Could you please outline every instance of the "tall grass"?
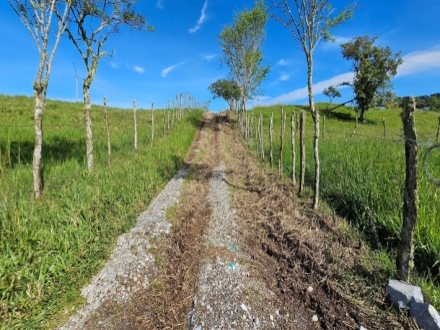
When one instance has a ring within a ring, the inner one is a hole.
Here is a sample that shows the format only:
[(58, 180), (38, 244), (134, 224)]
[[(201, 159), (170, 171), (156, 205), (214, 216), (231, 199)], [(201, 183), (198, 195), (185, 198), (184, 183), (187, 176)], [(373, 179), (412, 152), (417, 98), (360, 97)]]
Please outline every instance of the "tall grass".
[[(350, 108), (342, 108), (329, 112), (324, 111), (329, 105), (319, 105), (322, 110), (320, 115), (326, 115), (326, 128), (325, 139), (320, 138), (321, 182), (321, 197), (334, 209), (361, 229), (371, 238), (370, 218), (377, 224), (381, 238), (381, 243), (391, 250), (397, 246), (400, 236), (402, 221), (403, 191), (405, 176), (404, 140), (399, 110), (370, 110), (367, 114), (367, 123), (359, 124), (355, 134), (351, 137), (355, 124), (355, 112)], [(418, 111), (415, 116), (419, 148), (419, 185), (418, 189), (419, 199), (419, 211), (415, 237), (416, 256), (415, 261), (418, 272), (424, 276), (428, 274), (434, 275), (434, 279), (437, 283), (440, 270), (438, 261), (440, 257), (440, 190), (429, 180), (424, 171), (425, 166), (434, 178), (440, 179), (440, 149), (433, 149), (426, 158), (426, 165), (422, 162), (424, 154), (435, 142), (439, 113)], [(252, 110), (256, 114), (262, 112), (265, 124), (265, 150), (269, 148), (267, 131), (270, 114), (274, 111), (274, 159), (279, 159), (280, 106)], [(313, 188), (314, 168), (312, 143), (313, 135), (313, 123), (310, 113), (307, 113), (306, 134), (306, 152), (307, 156), (306, 183)], [(287, 147), (284, 148), (284, 173), (290, 178), (292, 171), (290, 139), (286, 135)], [(440, 290), (431, 286), (431, 297), (436, 307), (440, 307)], [(299, 114), (300, 107), (289, 107), (284, 108), (289, 115), (294, 111)], [(383, 135), (382, 117), (386, 120), (387, 131), (386, 138)], [(296, 173), (299, 173), (299, 163), (297, 163)], [(299, 155), (299, 141), (296, 146)]]
[(151, 141), (151, 112), (139, 110), (137, 114), (138, 120), (138, 151), (134, 152), (133, 125), (133, 113), (125, 110), (109, 109), (112, 150), (112, 167), (108, 168), (107, 155), (107, 139), (102, 107), (92, 106), (95, 161), (95, 170), (90, 174), (86, 171), (85, 144), (82, 105), (48, 100), (45, 109), (44, 128), (43, 165), (44, 187), (43, 198), (36, 200), (32, 198), (32, 167), (33, 131), (32, 98), (0, 96), (0, 153), (1, 157), (0, 206), (0, 329), (35, 329), (47, 327), (48, 322), (63, 306), (78, 302), (79, 288), (95, 274), (107, 258), (118, 236), (127, 231), (134, 225), (137, 217), (174, 174), (182, 163), (195, 134), (202, 112), (190, 111), (167, 132), (163, 134), (163, 123), (167, 115), (164, 111), (155, 111), (156, 139)]

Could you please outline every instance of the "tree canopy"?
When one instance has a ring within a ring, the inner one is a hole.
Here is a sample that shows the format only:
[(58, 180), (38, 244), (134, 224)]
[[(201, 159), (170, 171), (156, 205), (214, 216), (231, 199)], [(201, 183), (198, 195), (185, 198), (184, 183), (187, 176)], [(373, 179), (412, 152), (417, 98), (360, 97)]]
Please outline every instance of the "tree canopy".
[(323, 90), (323, 94), (329, 98), (331, 105), (333, 100), (336, 97), (340, 97), (342, 96), (338, 89), (334, 86), (332, 85)]
[(352, 86), (359, 113), (359, 121), (365, 122), (365, 112), (379, 101), (388, 99), (392, 86), (391, 78), (396, 75), (398, 66), (403, 63), (400, 52), (393, 54), (392, 50), (388, 47), (375, 46), (374, 43), (377, 39), (377, 37), (370, 38), (366, 36), (354, 38), (352, 41), (341, 45), (341, 51), (344, 58), (353, 62), (354, 78)]
[(229, 105), (231, 110), (232, 110), (234, 102), (240, 99), (241, 91), (239, 86), (235, 80), (229, 79), (220, 79), (211, 84), (208, 88), (211, 93), (212, 93), (214, 98), (220, 97), (224, 99)]
[(268, 19), (267, 11), (263, 0), (255, 1), (253, 10), (245, 10), (235, 15), (232, 26), (225, 26), (218, 36), (217, 41), (221, 48), (223, 53), (220, 59), (221, 63), (227, 65), (230, 70), (230, 75), (237, 83), (241, 91), (241, 109), (245, 110), (247, 100), (261, 93), (258, 88), (270, 70), (269, 66), (262, 65), (263, 55), (261, 48), (265, 40), (265, 32), (264, 27)]

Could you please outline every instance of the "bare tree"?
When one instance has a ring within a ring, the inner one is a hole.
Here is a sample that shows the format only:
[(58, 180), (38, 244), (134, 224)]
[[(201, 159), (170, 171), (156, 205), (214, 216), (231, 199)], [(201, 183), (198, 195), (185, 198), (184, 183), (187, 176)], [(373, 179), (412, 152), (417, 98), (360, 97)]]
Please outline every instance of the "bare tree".
[(313, 206), (314, 210), (318, 208), (319, 196), (320, 168), (318, 143), (319, 141), (319, 112), (314, 103), (313, 92), (313, 52), (320, 41), (322, 40), (326, 41), (333, 40), (331, 35), (330, 30), (351, 18), (357, 6), (355, 3), (349, 5), (337, 15), (331, 5), (330, 0), (271, 0), (273, 5), (272, 10), (272, 18), (280, 23), (289, 30), (293, 38), (304, 53), (306, 58), (308, 69), (308, 91), (309, 105), (314, 123), (314, 149), (315, 171), (315, 184)]
[[(70, 1), (44, 0), (8, 0), (10, 5), (31, 35), (36, 44), (40, 59), (36, 77), (33, 84), (34, 94), (35, 143), (33, 157), (33, 164), (34, 194), (37, 198), (41, 196), (43, 188), (43, 184), (41, 172), (41, 160), (43, 141), (43, 118), (44, 106), (52, 63), (62, 34), (65, 30), (69, 11)], [(59, 14), (58, 24), (54, 24), (52, 20), (56, 10)], [(49, 43), (49, 38), (53, 34), (56, 41)], [(54, 30), (51, 29), (56, 26)]]
[(112, 56), (102, 48), (111, 34), (118, 33), (121, 26), (127, 26), (133, 29), (143, 31), (154, 31), (153, 27), (147, 24), (145, 16), (136, 12), (136, 0), (72, 0), (70, 11), (69, 25), (66, 29), (69, 38), (73, 43), (79, 52), (85, 64), (87, 71), (87, 76), (83, 82), (84, 114), (86, 138), (87, 168), (90, 173), (93, 169), (93, 149), (91, 112), (90, 91), (90, 87), (96, 75), (99, 61), (103, 56)]

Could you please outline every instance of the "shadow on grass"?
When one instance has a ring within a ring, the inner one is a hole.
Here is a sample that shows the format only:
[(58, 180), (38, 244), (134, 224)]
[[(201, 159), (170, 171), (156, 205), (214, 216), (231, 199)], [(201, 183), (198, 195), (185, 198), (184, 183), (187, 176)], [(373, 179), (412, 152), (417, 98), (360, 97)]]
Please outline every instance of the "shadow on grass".
[[(72, 159), (76, 159), (80, 163), (85, 160), (85, 142), (78, 140), (79, 141), (72, 140), (62, 137), (53, 137), (48, 141), (44, 141), (42, 151), (42, 163), (61, 162)], [(2, 154), (2, 158), (7, 163), (9, 167), (14, 168), (20, 164), (32, 164), (34, 148), (34, 142), (28, 141), (12, 141), (10, 142), (0, 141), (0, 149)]]

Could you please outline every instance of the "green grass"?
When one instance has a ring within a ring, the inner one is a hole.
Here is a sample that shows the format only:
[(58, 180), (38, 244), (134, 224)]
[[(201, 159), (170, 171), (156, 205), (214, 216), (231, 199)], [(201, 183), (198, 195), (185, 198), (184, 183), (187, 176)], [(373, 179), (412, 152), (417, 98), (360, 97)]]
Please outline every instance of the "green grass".
[[(355, 135), (351, 137), (355, 124), (355, 112), (349, 108), (342, 108), (329, 112), (325, 111), (328, 105), (318, 104), (321, 111), (321, 130), (323, 126), (323, 115), (326, 115), (326, 126), (325, 139), (320, 138), (321, 182), (321, 198), (340, 214), (344, 216), (358, 228), (364, 231), (366, 237), (373, 241), (368, 218), (372, 216), (378, 228), (383, 245), (391, 252), (395, 249), (399, 241), (402, 222), (403, 191), (405, 176), (405, 162), (404, 143), (400, 110), (371, 110), (367, 112), (367, 123), (359, 124)], [(423, 156), (430, 146), (434, 145), (437, 131), (439, 113), (422, 111), (417, 111), (415, 117), (419, 148), (419, 185), (418, 189), (419, 199), (419, 209), (417, 226), (415, 232), (415, 240), (416, 256), (415, 261), (418, 277), (413, 280), (422, 284), (436, 308), (440, 308), (440, 291), (438, 284), (440, 270), (438, 261), (440, 257), (440, 190), (429, 180), (424, 171)], [(253, 110), (255, 127), (257, 123), (257, 114), (263, 113), (265, 129), (264, 133), (266, 156), (269, 150), (268, 127), (270, 114), (274, 111), (274, 149), (275, 169), (279, 160), (280, 106)], [(313, 187), (314, 167), (312, 144), (313, 136), (313, 122), (310, 112), (307, 112), (306, 135), (306, 185)], [(302, 107), (289, 106), (284, 108), (288, 115), (285, 138), (286, 143), (283, 154), (284, 174), (290, 177), (292, 172), (290, 134), (290, 116), (293, 110), (298, 114)], [(427, 157), (426, 167), (435, 179), (440, 180), (440, 149), (434, 149)], [(296, 172), (299, 175), (299, 136), (296, 135), (296, 151), (297, 155)], [(383, 137), (382, 117), (387, 125), (387, 135)]]
[(79, 290), (104, 263), (112, 249), (118, 236), (133, 227), (138, 216), (175, 173), (183, 161), (195, 134), (202, 112), (190, 111), (179, 121), (175, 120), (170, 130), (164, 134), (163, 123), (168, 114), (164, 111), (155, 111), (155, 140), (151, 142), (151, 111), (138, 110), (138, 150), (134, 151), (133, 124), (133, 111), (109, 108), (110, 132), (112, 144), (112, 165), (109, 169), (107, 158), (107, 139), (102, 107), (92, 105), (95, 163), (94, 173), (89, 174), (86, 170), (84, 126), (82, 104), (46, 100), (44, 119), (44, 141), (42, 161), (43, 166), (44, 190), (42, 198), (35, 200), (32, 195), (32, 154), (34, 142), (33, 119), (33, 99), (26, 97), (12, 97), (0, 95), (0, 153), (1, 157), (0, 208), (0, 329), (35, 329), (53, 327), (54, 319), (62, 315), (61, 309), (80, 303)]

